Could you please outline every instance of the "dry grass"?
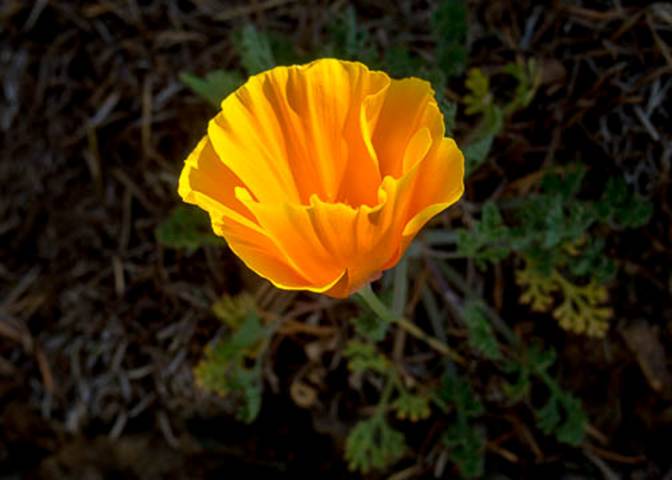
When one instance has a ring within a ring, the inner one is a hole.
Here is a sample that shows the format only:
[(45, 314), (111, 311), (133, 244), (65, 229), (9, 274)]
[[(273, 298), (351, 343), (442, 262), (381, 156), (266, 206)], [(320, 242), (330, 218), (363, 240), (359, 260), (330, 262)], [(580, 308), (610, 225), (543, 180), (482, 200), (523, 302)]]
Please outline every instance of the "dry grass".
[[(187, 459), (201, 459), (203, 472), (215, 473), (234, 458), (246, 458), (261, 442), (263, 447), (243, 463), (256, 464), (260, 472), (291, 473), (292, 455), (314, 469), (326, 469), (341, 455), (315, 431), (342, 438), (346, 426), (328, 409), (312, 419), (280, 400), (248, 432), (223, 419), (224, 401), (194, 389), (192, 368), (219, 327), (209, 307), (220, 294), (259, 286), (224, 248), (207, 247), (191, 255), (163, 250), (154, 237), (154, 229), (176, 203), (176, 180), (182, 159), (198, 138), (212, 112), (177, 80), (180, 70), (202, 72), (236, 65), (229, 38), (230, 28), (250, 20), (267, 29), (285, 32), (304, 51), (319, 43), (327, 18), (348, 2), (261, 0), (253, 2), (153, 0), (65, 2), (6, 0), (0, 9), (0, 473), (31, 471), (44, 478), (66, 478), (80, 467), (150, 478), (166, 472), (188, 476)], [(579, 160), (598, 172), (623, 171), (630, 185), (656, 202), (656, 216), (643, 237), (615, 240), (613, 250), (629, 270), (616, 304), (622, 318), (661, 319), (654, 342), (669, 342), (672, 335), (669, 277), (672, 255), (670, 176), (672, 157), (672, 9), (662, 1), (643, 8), (635, 2), (616, 2), (607, 9), (596, 2), (558, 3), (550, 7), (505, 1), (473, 3), (471, 62), (487, 69), (524, 55), (537, 57), (545, 68), (542, 90), (529, 110), (512, 119), (488, 163), (472, 180), (463, 211), (487, 192), (502, 191), (547, 164)], [(611, 479), (613, 468), (661, 478), (669, 461), (657, 440), (672, 424), (671, 396), (649, 390), (634, 362), (647, 363), (627, 350), (617, 334), (594, 352), (595, 343), (566, 345), (563, 352), (567, 380), (594, 402), (587, 407), (623, 454), (600, 445), (595, 431), (589, 458)], [(315, 348), (334, 350), (342, 324), (331, 302), (308, 296), (286, 298), (294, 307), (274, 346), (274, 370), (266, 373), (270, 385), (287, 385), (312, 373), (285, 351), (303, 350), (309, 339), (321, 339)], [(381, 45), (409, 11), (420, 11), (408, 33), (422, 52), (424, 2), (400, 2), (398, 8), (376, 1), (357, 3)], [(521, 439), (525, 460), (492, 442), (490, 449), (521, 476), (535, 462), (555, 465), (557, 452)], [(495, 431), (530, 439), (524, 421), (511, 412), (511, 418), (493, 420)], [(600, 419), (600, 409), (628, 390), (631, 411), (622, 411), (620, 419)], [(504, 309), (502, 276), (486, 297)], [(230, 432), (219, 435), (192, 421), (208, 417)], [(133, 450), (154, 453), (165, 468), (143, 465), (147, 457), (129, 455)], [(598, 383), (608, 392), (592, 392), (594, 376), (614, 375)], [(218, 447), (210, 448), (196, 441), (211, 436)], [(85, 458), (81, 454), (91, 447), (82, 435), (98, 438)], [(453, 84), (449, 96), (460, 98), (459, 86)], [(326, 385), (326, 394), (336, 395), (339, 386)], [(276, 411), (288, 415), (284, 421), (271, 418)], [(179, 449), (181, 457), (170, 460), (171, 448)], [(318, 442), (302, 453), (306, 441)], [(531, 320), (517, 325), (524, 332)], [(297, 424), (292, 434), (281, 432)], [(269, 434), (269, 444), (257, 439)]]

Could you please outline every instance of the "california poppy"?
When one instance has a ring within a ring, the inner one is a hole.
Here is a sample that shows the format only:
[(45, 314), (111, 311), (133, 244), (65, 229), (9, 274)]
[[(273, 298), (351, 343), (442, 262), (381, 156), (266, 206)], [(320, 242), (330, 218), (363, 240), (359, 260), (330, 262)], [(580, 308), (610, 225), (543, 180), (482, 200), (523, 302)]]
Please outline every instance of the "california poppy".
[(206, 134), (186, 160), (179, 182), (179, 193), (184, 200), (208, 211), (214, 232), (225, 238), (232, 250), (253, 270), (282, 289), (314, 291), (342, 299), (397, 263), (413, 238), (426, 222), (459, 199), (463, 192), (464, 157), (452, 139), (444, 137), (444, 121), (429, 83), (418, 78), (392, 79), (383, 72), (369, 70), (364, 64), (324, 58), (302, 66), (277, 67), (252, 77), (222, 102), (220, 111), (210, 122)]

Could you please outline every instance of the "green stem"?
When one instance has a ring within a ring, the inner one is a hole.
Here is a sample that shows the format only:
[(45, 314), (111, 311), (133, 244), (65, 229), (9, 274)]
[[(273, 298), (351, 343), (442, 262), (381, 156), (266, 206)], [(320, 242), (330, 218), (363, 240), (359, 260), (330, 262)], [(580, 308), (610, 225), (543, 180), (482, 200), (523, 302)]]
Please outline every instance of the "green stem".
[(387, 413), (389, 404), (395, 387), (399, 383), (396, 378), (397, 374), (395, 369), (391, 369), (390, 374), (386, 377), (386, 382), (381, 393), (380, 399), (372, 416), (373, 419), (377, 419), (383, 422)]
[(397, 382), (396, 378), (397, 372), (393, 369), (392, 369), (387, 379), (387, 381), (382, 393), (381, 396), (378, 407), (378, 411), (385, 412), (389, 403), (392, 393)]
[(405, 318), (394, 314), (378, 297), (373, 291), (369, 283), (356, 292), (367, 304), (376, 315), (383, 320), (390, 323), (395, 323), (402, 329), (411, 335), (421, 340), (440, 353), (449, 357), (457, 363), (464, 364), (465, 360), (456, 352), (442, 342), (426, 333), (416, 325)]
[(366, 285), (356, 292), (367, 304), (376, 315), (383, 320), (387, 322), (394, 322), (397, 318), (387, 307), (372, 290), (371, 285), (367, 283)]

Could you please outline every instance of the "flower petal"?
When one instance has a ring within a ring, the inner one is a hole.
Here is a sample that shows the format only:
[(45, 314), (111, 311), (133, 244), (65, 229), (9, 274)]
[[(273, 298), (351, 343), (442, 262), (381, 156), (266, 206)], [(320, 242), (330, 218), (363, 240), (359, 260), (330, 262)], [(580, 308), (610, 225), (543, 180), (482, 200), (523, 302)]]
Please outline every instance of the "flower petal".
[(332, 204), (313, 198), (307, 210), (317, 237), (324, 247), (333, 257), (338, 264), (347, 271), (347, 280), (338, 284), (336, 289), (326, 292), (331, 296), (344, 297), (358, 289), (373, 277), (397, 262), (403, 252), (400, 248), (401, 233), (404, 224), (402, 220), (409, 205), (413, 180), (411, 176), (396, 179), (387, 176), (378, 190), (378, 203), (375, 207), (363, 206), (354, 208), (341, 204)]
[[(291, 159), (295, 174), (305, 205), (313, 194), (326, 201), (339, 201), (338, 196), (348, 165), (357, 164), (357, 178), (347, 178), (349, 186), (359, 185), (374, 198), (380, 178), (377, 174), (377, 164), (366, 147), (360, 126), (360, 116), (364, 99), (386, 88), (390, 82), (389, 77), (382, 72), (370, 72), (365, 65), (355, 62), (345, 62), (332, 59), (325, 59), (308, 64), (305, 68), (289, 68), (286, 90), (286, 102), (300, 121), (301, 130), (294, 129), (295, 138), (301, 137), (307, 144), (305, 155)], [(351, 194), (356, 189), (348, 188)]]
[(185, 201), (197, 204), (209, 212), (214, 231), (225, 238), (234, 252), (253, 270), (281, 288), (308, 290), (336, 297), (347, 296), (386, 269), (395, 265), (421, 227), (439, 212), (459, 199), (463, 191), (464, 158), (452, 140), (443, 138), (444, 122), (429, 83), (416, 78), (392, 80), (383, 72), (371, 72), (361, 63), (324, 59), (302, 66), (278, 67), (250, 78), (246, 84), (222, 102), (222, 112), (209, 123), (208, 136), (201, 141), (187, 160), (180, 179), (179, 192)]
[(252, 78), (242, 87), (222, 101), (222, 111), (208, 125), (208, 135), (217, 154), (225, 165), (235, 174), (257, 199), (264, 202), (293, 201), (298, 203), (300, 200), (289, 163), (283, 130), (274, 111), (272, 103), (263, 92), (262, 80), (259, 75)]
[(376, 94), (389, 86), (389, 77), (381, 72), (372, 72), (361, 63), (324, 59), (304, 66), (278, 67), (250, 78), (246, 84), (222, 102), (222, 111), (210, 124), (208, 133), (221, 160), (240, 178), (255, 198), (264, 203), (284, 201), (307, 204), (311, 195), (316, 194), (326, 201), (337, 201), (341, 190), (341, 185), (348, 166), (356, 165), (359, 188), (346, 189), (348, 203), (375, 198), (376, 186), (380, 181), (376, 160), (372, 157), (360, 125), (361, 106), (365, 98)]
[(242, 188), (237, 188), (236, 195), (254, 215), (259, 225), (300, 275), (310, 281), (313, 286), (320, 287), (330, 284), (342, 276), (344, 271), (336, 262), (331, 252), (327, 251), (316, 235), (306, 210), (306, 206), (287, 203), (261, 203), (254, 200), (248, 191)]
[(297, 271), (259, 225), (251, 212), (236, 198), (234, 189), (241, 186), (240, 180), (224, 165), (216, 154), (208, 137), (204, 137), (192, 152), (186, 161), (179, 182), (178, 192), (186, 202), (198, 205), (210, 214), (213, 230), (216, 234), (225, 238), (229, 246), (243, 261), (251, 269), (281, 288), (288, 289), (310, 289), (317, 291), (331, 288), (339, 279), (321, 286), (316, 286)]
[(374, 274), (381, 271), (382, 267), (394, 252), (396, 242), (392, 239), (390, 229), (394, 198), (389, 195), (385, 188), (381, 187), (380, 193), (381, 203), (375, 207), (362, 206), (354, 208), (347, 205), (324, 202), (315, 196), (311, 200), (311, 205), (306, 210), (316, 237), (340, 268), (347, 273), (347, 280), (338, 285), (339, 289), (330, 291), (329, 295), (344, 297), (364, 284)]
[(403, 154), (402, 169), (403, 172), (409, 172), (415, 165), (426, 157), (432, 146), (433, 141), (430, 130), (426, 127), (421, 127), (410, 139)]
[(403, 231), (404, 240), (407, 245), (415, 235), (426, 223), (430, 219), (441, 211), (459, 200), (464, 191), (464, 156), (452, 139), (444, 138), (433, 154), (427, 156), (423, 161), (422, 167), (418, 169), (416, 188), (409, 209), (409, 220)]
[(373, 133), (372, 142), (377, 153), (382, 177), (389, 175), (398, 179), (404, 172), (404, 153), (409, 142), (420, 128), (425, 127), (429, 129), (432, 138), (436, 141), (443, 137), (444, 129), (443, 119), (434, 98), (434, 93), (429, 83), (416, 77), (393, 81), (389, 87)]
[(320, 293), (330, 289), (341, 280), (342, 274), (323, 284), (317, 284), (313, 281), (307, 279), (289, 264), (284, 254), (268, 236), (252, 230), (234, 222), (226, 221), (215, 226), (216, 231), (227, 239), (230, 248), (249, 268), (275, 285), (280, 288), (290, 290), (307, 290)]
[(254, 229), (256, 224), (250, 211), (240, 202), (236, 199), (234, 191), (235, 187), (242, 185), (241, 181), (221, 161), (214, 150), (207, 136), (202, 138), (187, 159), (179, 179), (178, 192), (185, 202), (191, 203), (199, 206), (215, 216), (225, 216)]

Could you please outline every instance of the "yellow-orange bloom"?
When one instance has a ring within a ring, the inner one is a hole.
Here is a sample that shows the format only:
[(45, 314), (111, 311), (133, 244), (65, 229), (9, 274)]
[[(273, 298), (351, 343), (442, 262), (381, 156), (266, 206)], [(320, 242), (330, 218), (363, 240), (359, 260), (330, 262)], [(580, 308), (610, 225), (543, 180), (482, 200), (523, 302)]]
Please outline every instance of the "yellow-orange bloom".
[(179, 193), (184, 201), (198, 205), (209, 213), (215, 233), (225, 238), (232, 250), (254, 271), (282, 289), (314, 291), (342, 299), (385, 270), (394, 266), (419, 230), (429, 219), (458, 200), (463, 192), (463, 156), (452, 139), (444, 138), (444, 123), (430, 84), (417, 78), (391, 79), (384, 72), (371, 71), (361, 63), (323, 59), (301, 66), (277, 67), (252, 77), (221, 103), (221, 111), (209, 124), (207, 133), (187, 159), (179, 181)]

